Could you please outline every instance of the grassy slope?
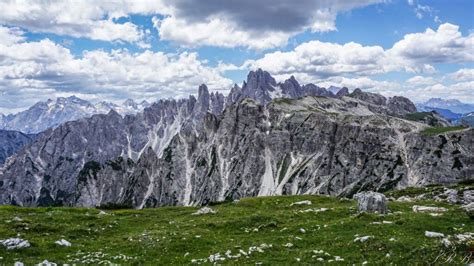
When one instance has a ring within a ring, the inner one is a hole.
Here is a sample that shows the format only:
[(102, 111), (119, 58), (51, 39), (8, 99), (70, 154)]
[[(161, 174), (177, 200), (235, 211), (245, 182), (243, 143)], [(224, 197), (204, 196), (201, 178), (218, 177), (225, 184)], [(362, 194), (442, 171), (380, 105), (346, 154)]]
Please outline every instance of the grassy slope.
[(464, 126), (452, 126), (448, 127), (434, 127), (426, 128), (425, 130), (421, 131), (421, 135), (422, 134), (430, 136), (441, 134), (452, 131), (456, 131), (466, 129), (466, 127)]
[[(399, 263), (405, 262), (426, 264), (435, 260), (442, 250), (448, 253), (438, 258), (438, 262), (444, 261), (452, 252), (441, 247), (438, 239), (424, 237), (425, 230), (451, 234), (474, 231), (474, 224), (458, 207), (432, 202), (421, 203), (449, 207), (449, 212), (439, 217), (433, 217), (427, 214), (412, 212), (411, 207), (414, 203), (402, 203), (390, 202), (389, 207), (394, 214), (382, 216), (375, 214), (355, 215), (355, 201), (343, 201), (333, 198), (317, 196), (282, 196), (244, 199), (237, 203), (228, 203), (212, 206), (219, 213), (199, 216), (190, 215), (198, 208), (188, 207), (172, 207), (155, 209), (106, 211), (110, 215), (98, 216), (99, 210), (93, 209), (0, 207), (0, 239), (19, 236), (31, 242), (32, 247), (23, 250), (7, 251), (0, 246), (0, 264), (21, 261), (29, 264), (38, 263), (46, 259), (58, 263), (79, 263), (87, 258), (93, 258), (92, 264), (107, 260), (112, 262), (130, 264), (177, 264), (190, 263), (192, 259), (206, 258), (218, 252), (222, 255), (229, 249), (235, 256), (240, 248), (246, 251), (252, 246), (264, 244), (273, 245), (262, 253), (256, 252), (248, 256), (224, 261), (242, 264), (253, 264), (260, 262), (268, 265), (296, 263), (298, 257), (301, 263), (316, 263), (317, 256), (333, 260), (335, 255), (342, 257), (345, 263), (360, 263), (367, 261), (371, 264)], [(299, 213), (298, 210), (321, 207), (334, 208), (326, 212)], [(459, 262), (466, 253), (467, 247), (458, 247), (453, 261)], [(375, 236), (363, 243), (354, 243), (355, 234)], [(59, 247), (53, 243), (62, 238), (72, 242), (73, 247)], [(314, 203), (309, 206), (289, 206), (293, 201), (310, 200)], [(318, 255), (313, 259), (313, 251), (322, 249), (332, 256)], [(374, 225), (369, 223), (382, 220), (393, 221), (393, 224)], [(22, 218), (23, 222), (8, 221), (16, 216)], [(293, 243), (293, 248), (284, 247), (285, 243)], [(119, 255), (124, 255), (129, 258), (114, 258)], [(300, 232), (300, 228), (304, 228), (306, 233)], [(397, 241), (389, 241), (393, 237)]]

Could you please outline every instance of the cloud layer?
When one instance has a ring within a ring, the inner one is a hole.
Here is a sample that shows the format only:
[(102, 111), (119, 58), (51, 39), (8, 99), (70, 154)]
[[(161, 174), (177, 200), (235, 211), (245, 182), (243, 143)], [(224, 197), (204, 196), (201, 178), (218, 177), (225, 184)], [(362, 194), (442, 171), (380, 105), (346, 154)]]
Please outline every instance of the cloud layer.
[(371, 4), (383, 2), (382, 0), (323, 0), (319, 1), (309, 0), (294, 1), (278, 0), (231, 0), (227, 1), (215, 0), (190, 1), (184, 0), (164, 0), (165, 5), (170, 7), (170, 11), (163, 19), (155, 18), (154, 24), (160, 35), (161, 39), (175, 42), (183, 45), (192, 46), (213, 45), (211, 46), (232, 47), (241, 46), (261, 50), (285, 45), (292, 36), (307, 30), (314, 32), (336, 31), (336, 18), (339, 13), (348, 11), (352, 9), (366, 6)]
[(117, 19), (126, 18), (131, 15), (155, 15), (154, 24), (161, 39), (188, 46), (201, 46), (206, 45), (226, 47), (246, 47), (254, 49), (264, 49), (278, 47), (286, 44), (289, 38), (306, 30), (317, 32), (331, 31), (336, 29), (335, 21), (339, 13), (376, 3), (383, 2), (383, 0), (323, 0), (319, 1), (307, 0), (292, 2), (284, 0), (231, 0), (227, 1), (215, 0), (190, 1), (184, 0), (139, 0), (100, 1), (88, 0), (82, 1), (60, 0), (56, 1), (40, 0), (7, 0), (0, 2), (0, 24), (22, 27), (32, 32), (47, 33), (88, 38), (93, 40), (127, 42), (146, 48), (150, 45), (146, 40), (150, 33), (139, 26), (128, 21), (119, 23)]
[(218, 71), (210, 67), (203, 61), (199, 59), (196, 53), (184, 52), (177, 54), (168, 54), (161, 52), (146, 51), (139, 53), (131, 53), (126, 50), (115, 50), (108, 52), (99, 50), (87, 51), (80, 57), (76, 57), (71, 54), (70, 50), (47, 39), (33, 42), (26, 42), (18, 30), (4, 27), (0, 27), (0, 47), (0, 94), (4, 100), (1, 107), (4, 112), (12, 110), (8, 108), (24, 108), (43, 98), (46, 93), (51, 97), (60, 96), (64, 94), (75, 94), (87, 99), (121, 99), (128, 98), (153, 100), (158, 98), (177, 97), (184, 97), (195, 92), (198, 85), (206, 82), (211, 89), (225, 89), (231, 86), (231, 80), (222, 77)]

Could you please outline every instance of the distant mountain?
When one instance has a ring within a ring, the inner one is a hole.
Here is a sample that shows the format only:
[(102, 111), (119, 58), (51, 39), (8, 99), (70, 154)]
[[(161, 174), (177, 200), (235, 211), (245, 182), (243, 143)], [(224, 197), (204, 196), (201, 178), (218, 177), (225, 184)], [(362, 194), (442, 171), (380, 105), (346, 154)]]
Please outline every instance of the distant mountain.
[(456, 113), (455, 113), (448, 109), (437, 108), (433, 107), (423, 107), (423, 111), (427, 112), (430, 111), (434, 111), (436, 112), (445, 118), (451, 121), (454, 121), (460, 119), (463, 115), (464, 114)]
[(14, 154), (19, 150), (36, 139), (36, 135), (29, 135), (16, 131), (0, 130), (0, 166), (2, 166), (7, 158)]
[(49, 128), (57, 126), (65, 122), (76, 120), (82, 118), (89, 117), (95, 114), (103, 114), (108, 113), (111, 109), (122, 115), (133, 114), (141, 111), (150, 105), (145, 100), (139, 104), (130, 99), (119, 105), (107, 102), (100, 102), (96, 105), (75, 96), (71, 96), (66, 98), (60, 97), (55, 100), (50, 99), (45, 102), (39, 102), (28, 109), (19, 113), (5, 116), (0, 114), (0, 129), (11, 130), (15, 130), (30, 134), (41, 132)]
[[(235, 84), (227, 98), (226, 104), (229, 105), (236, 103), (244, 99), (249, 98), (256, 100), (260, 104), (264, 105), (270, 102), (274, 99), (282, 98), (293, 99), (300, 98), (306, 96), (321, 96), (340, 99), (345, 96), (349, 96), (349, 90), (345, 87), (341, 88), (332, 86), (327, 89), (310, 83), (302, 86), (298, 82), (293, 76), (283, 82), (277, 83), (273, 77), (267, 72), (259, 69), (256, 71), (251, 71), (248, 75), (241, 88)], [(398, 115), (404, 115), (408, 113), (416, 112), (416, 107), (409, 99), (399, 96), (393, 97), (388, 99), (381, 95), (367, 92), (363, 92), (357, 88), (350, 96), (373, 104), (371, 108), (380, 109), (379, 106), (386, 106), (385, 111)]]
[(467, 125), (471, 127), (474, 127), (474, 112), (469, 113), (465, 114), (461, 117), (461, 118), (456, 121), (459, 124), (463, 125)]
[(435, 109), (433, 108), (448, 110), (454, 113), (461, 114), (465, 114), (470, 112), (474, 112), (474, 104), (472, 104), (464, 103), (458, 100), (454, 99), (448, 99), (432, 98), (427, 101), (427, 102), (419, 104), (417, 106), (420, 111), (430, 111)]

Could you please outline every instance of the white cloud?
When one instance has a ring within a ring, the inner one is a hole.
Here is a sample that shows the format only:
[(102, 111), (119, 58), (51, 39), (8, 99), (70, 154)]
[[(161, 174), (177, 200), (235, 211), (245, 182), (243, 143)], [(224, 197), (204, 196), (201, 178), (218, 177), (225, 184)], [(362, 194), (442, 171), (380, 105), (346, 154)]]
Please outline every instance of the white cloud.
[[(114, 50), (110, 52), (98, 50), (84, 52), (83, 56), (78, 58), (72, 55), (68, 49), (47, 39), (34, 42), (26, 42), (14, 30), (11, 35), (5, 34), (11, 41), (0, 43), (0, 93), (1, 97), (0, 108), (4, 112), (10, 108), (27, 107), (40, 100), (57, 96), (71, 95), (75, 94), (86, 99), (115, 100), (133, 98), (138, 100), (145, 99), (153, 101), (159, 98), (175, 97), (180, 98), (196, 93), (197, 87), (204, 82), (212, 89), (228, 89), (232, 85), (232, 81), (221, 76), (218, 68), (209, 67), (205, 62), (199, 59), (196, 53), (183, 52), (178, 54), (168, 54), (161, 52), (146, 51), (139, 53), (132, 53), (126, 50)], [(0, 33), (5, 31), (0, 28)]]
[(53, 33), (59, 35), (65, 35), (75, 37), (83, 37), (95, 40), (110, 41), (122, 41), (144, 45), (145, 31), (131, 22), (119, 23), (114, 20), (121, 17), (126, 17), (131, 14), (150, 14), (160, 12), (167, 13), (167, 8), (160, 1), (146, 0), (135, 1), (131, 0), (111, 1), (95, 1), (91, 0), (77, 1), (59, 0), (61, 1), (29, 0), (20, 1), (10, 0), (0, 1), (0, 24), (20, 27), (32, 32), (45, 33)]
[[(474, 81), (474, 69), (470, 69), (465, 68), (461, 69), (460, 69), (457, 71), (448, 75), (448, 77), (454, 80), (459, 81)], [(472, 89), (474, 94), (474, 86)]]
[[(437, 31), (429, 29), (422, 33), (406, 34), (403, 39), (395, 43), (391, 49), (385, 50), (379, 46), (365, 46), (352, 42), (343, 45), (339, 44), (316, 41), (310, 41), (299, 45), (291, 51), (285, 52), (277, 51), (266, 54), (259, 59), (246, 61), (242, 67), (251, 69), (262, 68), (281, 78), (285, 78), (294, 75), (306, 82), (313, 82), (322, 78), (340, 76), (357, 77), (380, 74), (396, 71), (434, 73), (436, 63), (458, 63), (474, 61), (474, 33), (463, 37), (458, 26), (446, 23), (439, 26)], [(434, 81), (418, 77), (408, 81), (413, 84), (417, 83), (432, 84)]]
[(170, 13), (165, 15), (163, 19), (154, 18), (154, 26), (158, 31), (161, 39), (171, 41), (188, 47), (203, 46), (207, 45), (225, 47), (246, 47), (259, 50), (278, 47), (286, 45), (289, 39), (299, 33), (309, 30), (313, 32), (324, 32), (336, 30), (335, 22), (337, 14), (376, 3), (385, 2), (381, 0), (369, 0), (321, 1), (305, 0), (289, 2), (285, 0), (263, 0), (259, 1), (249, 0), (242, 0), (237, 2), (209, 0), (193, 1), (180, 0), (164, 1), (170, 5)]
[(434, 11), (435, 10), (431, 7), (430, 6), (417, 4), (417, 5), (414, 9), (416, 16), (418, 19), (422, 19), (424, 16), (424, 14), (427, 14), (432, 15), (432, 14)]
[(171, 40), (184, 46), (193, 47), (197, 47), (205, 45), (224, 47), (246, 46), (261, 50), (270, 47), (276, 47), (285, 45), (289, 37), (287, 33), (281, 32), (264, 32), (260, 34), (255, 34), (240, 29), (236, 26), (231, 24), (227, 21), (217, 18), (212, 19), (206, 22), (199, 22), (190, 24), (183, 20), (176, 19), (175, 17), (167, 17), (161, 20), (155, 17), (153, 19), (154, 26), (158, 29), (161, 40)]
[(417, 102), (421, 102), (425, 101), (434, 96), (442, 98), (451, 99), (455, 98), (464, 102), (474, 102), (474, 94), (472, 93), (472, 89), (474, 86), (474, 81), (467, 82), (462, 82), (449, 85), (439, 83), (425, 87), (417, 88), (410, 90), (405, 93), (406, 96), (409, 97)]
[(383, 48), (379, 46), (364, 46), (353, 42), (342, 45), (317, 41), (311, 41), (299, 45), (293, 51), (287, 52), (281, 52), (279, 51), (267, 54), (263, 57), (257, 60), (249, 60), (244, 65), (250, 68), (262, 68), (268, 70), (277, 75), (288, 74), (305, 74), (317, 78), (342, 75), (346, 74), (351, 75), (370, 75), (384, 72), (383, 63), (386, 60)]
[(428, 65), (439, 63), (458, 63), (474, 61), (474, 33), (464, 37), (459, 30), (459, 26), (447, 23), (439, 26), (437, 32), (429, 28), (424, 32), (405, 35), (403, 39), (398, 42), (387, 52), (389, 56), (398, 61), (397, 63), (405, 67), (407, 70), (418, 71), (424, 68)]
[(24, 33), (19, 29), (18, 28), (14, 28), (4, 27), (0, 25), (0, 44), (6, 45), (10, 45), (11, 44), (16, 43), (25, 39), (23, 36)]
[(418, 76), (414, 76), (406, 81), (408, 84), (417, 86), (420, 85), (427, 85), (434, 84), (436, 81), (431, 77)]
[(226, 47), (248, 47), (254, 49), (266, 49), (285, 45), (290, 37), (307, 30), (315, 32), (323, 32), (336, 30), (335, 22), (337, 14), (376, 3), (384, 2), (384, 0), (340, 0), (326, 1), (302, 0), (295, 2), (289, 2), (285, 0), (246, 0), (236, 1), (202, 0), (198, 1), (176, 0), (138, 0), (99, 1), (89, 0), (80, 1), (60, 0), (55, 1), (39, 0), (0, 0), (0, 24), (20, 27), (32, 32), (49, 33), (107, 41), (114, 41), (134, 43), (145, 48), (149, 47), (147, 31), (130, 22), (118, 23), (117, 18), (126, 18), (132, 14), (162, 16), (159, 22), (155, 17), (154, 24), (162, 40), (167, 40), (186, 46), (201, 46), (206, 45)]

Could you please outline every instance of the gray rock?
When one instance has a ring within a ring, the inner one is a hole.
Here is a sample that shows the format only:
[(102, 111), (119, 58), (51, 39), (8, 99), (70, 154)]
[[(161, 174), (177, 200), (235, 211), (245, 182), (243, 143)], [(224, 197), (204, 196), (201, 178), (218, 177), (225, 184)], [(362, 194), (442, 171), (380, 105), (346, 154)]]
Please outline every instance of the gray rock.
[(416, 112), (418, 110), (417, 109), (414, 103), (407, 98), (400, 96), (395, 96), (388, 99), (387, 108), (393, 113), (403, 115), (410, 113)]
[(343, 98), (341, 97), (348, 96), (350, 94), (348, 88), (344, 87), (338, 91), (335, 96), (338, 98)]
[(372, 104), (379, 105), (386, 105), (387, 101), (387, 99), (383, 96), (382, 95), (368, 92), (364, 92), (360, 89), (358, 88), (354, 90), (349, 96)]
[(461, 208), (465, 210), (466, 214), (472, 219), (474, 219), (474, 202), (472, 202), (468, 204), (462, 206)]
[(458, 195), (458, 191), (455, 189), (446, 189), (444, 193), (443, 193), (446, 197), (446, 201), (451, 204), (457, 204), (459, 201)]
[(414, 205), (412, 208), (413, 211), (416, 212), (426, 212), (435, 213), (446, 212), (447, 210), (447, 209), (443, 207), (429, 206), (424, 206)]
[(474, 190), (464, 190), (463, 193), (463, 203), (466, 204), (473, 203), (474, 201)]
[(25, 134), (21, 132), (8, 130), (0, 130), (0, 168), (4, 164), (7, 158), (13, 155), (22, 148), (36, 139), (36, 135), (32, 134)]
[(372, 192), (374, 191), (369, 191), (367, 192), (362, 192), (355, 195), (354, 194), (354, 199), (356, 199), (358, 203), (358, 211), (361, 212), (374, 212), (378, 213), (383, 214), (387, 213), (388, 209), (388, 201), (386, 197), (382, 193)]
[(0, 242), (7, 250), (20, 249), (27, 248), (31, 246), (29, 242), (26, 240), (19, 238), (11, 238), (4, 240), (0, 240)]
[(431, 238), (443, 238), (444, 236), (444, 234), (436, 232), (426, 231), (425, 232), (425, 236)]
[(200, 208), (199, 210), (192, 214), (192, 215), (196, 215), (211, 214), (215, 214), (216, 212), (216, 211), (208, 207), (202, 207), (204, 208)]

